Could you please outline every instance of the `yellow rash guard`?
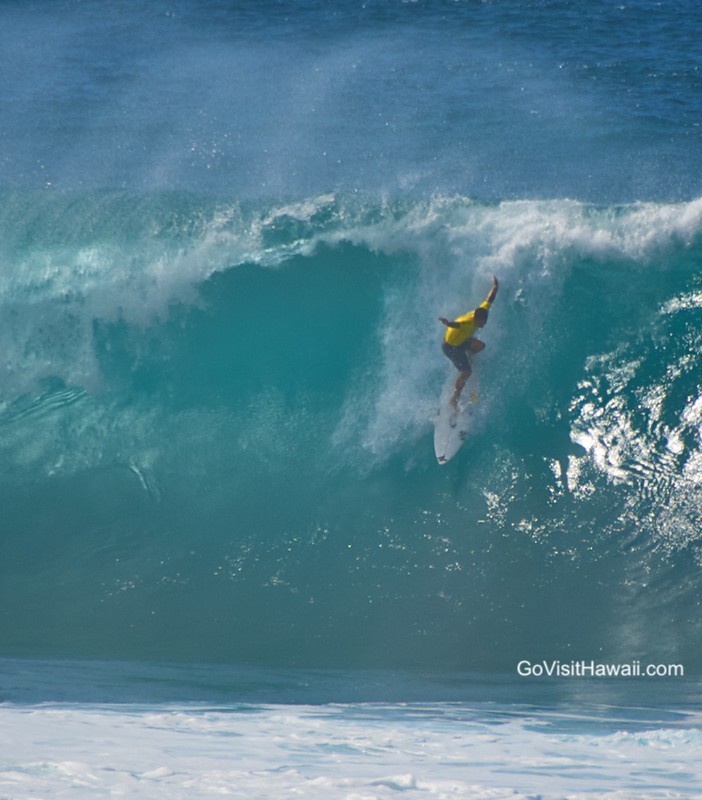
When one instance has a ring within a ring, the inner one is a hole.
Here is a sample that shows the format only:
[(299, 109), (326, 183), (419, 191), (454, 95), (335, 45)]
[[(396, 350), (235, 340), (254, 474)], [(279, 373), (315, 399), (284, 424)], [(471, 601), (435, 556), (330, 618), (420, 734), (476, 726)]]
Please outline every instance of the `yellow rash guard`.
[[(474, 320), (474, 310), (454, 320), (461, 326), (458, 328), (447, 327), (445, 335), (445, 342), (452, 346), (459, 346), (472, 337), (478, 328)], [(483, 301), (479, 307), (489, 310), (491, 303), (487, 301)]]

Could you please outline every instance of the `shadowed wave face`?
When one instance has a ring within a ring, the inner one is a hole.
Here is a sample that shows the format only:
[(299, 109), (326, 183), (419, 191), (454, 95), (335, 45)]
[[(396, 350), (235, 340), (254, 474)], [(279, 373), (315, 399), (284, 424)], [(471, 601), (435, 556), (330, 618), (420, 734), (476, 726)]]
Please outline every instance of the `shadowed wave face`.
[[(425, 667), (511, 672), (521, 658), (677, 661), (699, 669), (700, 486), (702, 482), (700, 351), (702, 190), (700, 183), (700, 6), (686, 1), (672, 9), (640, 0), (627, 4), (505, 3), (206, 3), (48, 4), (0, 8), (3, 136), (0, 182), (0, 647), (6, 655), (163, 659), (280, 665)], [(438, 316), (457, 317), (483, 300), (496, 274), (501, 284), (474, 366), (480, 392), (476, 425), (458, 457), (439, 470), (432, 451), (432, 423), (441, 386), (454, 369), (441, 354)]]

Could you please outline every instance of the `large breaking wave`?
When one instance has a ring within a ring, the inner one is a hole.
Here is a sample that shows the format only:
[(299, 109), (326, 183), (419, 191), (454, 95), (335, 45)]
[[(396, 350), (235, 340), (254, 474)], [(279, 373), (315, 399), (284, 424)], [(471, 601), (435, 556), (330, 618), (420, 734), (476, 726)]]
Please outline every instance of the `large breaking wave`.
[[(0, 639), (6, 652), (317, 665), (339, 664), (512, 669), (514, 658), (539, 656), (699, 658), (693, 645), (700, 626), (694, 611), (699, 586), (702, 393), (698, 360), (702, 298), (699, 273), (702, 202), (597, 207), (569, 200), (478, 203), (461, 196), (409, 200), (328, 194), (300, 200), (240, 203), (179, 193), (15, 194), (5, 195), (0, 218), (2, 274), (0, 286), (0, 446), (3, 570)], [(472, 437), (449, 467), (436, 467), (431, 446), (432, 419), (441, 385), (452, 368), (441, 355), (439, 315), (457, 315), (484, 298), (494, 273), (502, 280), (480, 359), (480, 415)]]

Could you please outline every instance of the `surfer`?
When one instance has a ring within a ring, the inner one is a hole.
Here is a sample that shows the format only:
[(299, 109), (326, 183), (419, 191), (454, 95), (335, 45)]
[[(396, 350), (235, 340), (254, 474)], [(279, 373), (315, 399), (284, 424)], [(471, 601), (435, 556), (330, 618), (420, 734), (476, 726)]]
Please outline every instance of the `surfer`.
[(459, 372), (455, 385), (455, 390), (450, 402), (455, 410), (458, 400), (465, 384), (472, 372), (469, 356), (482, 351), (485, 347), (485, 343), (474, 337), (474, 333), (486, 324), (489, 310), (496, 297), (499, 286), (497, 278), (493, 276), (493, 285), (486, 299), (475, 309), (451, 321), (443, 317), (439, 317), (439, 321), (443, 323), (447, 328), (442, 346), (443, 352), (452, 362)]

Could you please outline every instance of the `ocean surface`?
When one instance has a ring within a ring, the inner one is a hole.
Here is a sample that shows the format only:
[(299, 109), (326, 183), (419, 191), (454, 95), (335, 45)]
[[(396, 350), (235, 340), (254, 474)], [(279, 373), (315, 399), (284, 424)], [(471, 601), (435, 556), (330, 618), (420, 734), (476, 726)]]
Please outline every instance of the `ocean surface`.
[[(702, 136), (702, 6), (695, 0), (481, 0), (154, 0), (0, 2), (0, 715), (0, 797), (325, 798), (702, 798)], [(432, 435), (439, 395), (453, 368), (442, 354), (439, 316), (456, 317), (485, 299), (495, 274), (501, 283), (474, 367), (479, 398), (474, 426), (460, 453), (445, 467), (435, 463)]]

